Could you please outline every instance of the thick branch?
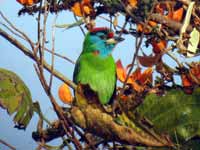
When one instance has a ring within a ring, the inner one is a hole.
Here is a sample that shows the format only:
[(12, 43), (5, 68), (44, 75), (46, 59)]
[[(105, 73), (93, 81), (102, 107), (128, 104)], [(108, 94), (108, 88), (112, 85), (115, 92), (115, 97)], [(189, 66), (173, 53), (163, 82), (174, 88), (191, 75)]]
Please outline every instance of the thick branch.
[(55, 121), (53, 127), (47, 129), (42, 131), (43, 132), (36, 131), (38, 132), (33, 132), (32, 134), (32, 138), (36, 141), (38, 141), (45, 140), (43, 141), (48, 142), (54, 139), (61, 137), (65, 135), (65, 131), (63, 130), (62, 125), (60, 122), (61, 121), (57, 121), (56, 123)]
[[(179, 32), (180, 28), (181, 30), (182, 24), (180, 22), (174, 21), (167, 18), (160, 14), (153, 13), (155, 14), (151, 14), (150, 19), (151, 20), (155, 21), (161, 24), (165, 25), (173, 30), (173, 31), (178, 32)], [(188, 26), (187, 28), (187, 32), (189, 32), (189, 33), (193, 30), (192, 26)]]
[(73, 107), (71, 111), (71, 114), (73, 119), (75, 123), (83, 129), (94, 134), (99, 136), (105, 139), (116, 141), (122, 143), (134, 145), (135, 144), (139, 144), (151, 146), (172, 146), (172, 143), (163, 138), (159, 141), (147, 134), (141, 130), (136, 130), (132, 128), (118, 124), (117, 124), (111, 116), (106, 113), (104, 113), (98, 109), (91, 107), (93, 106), (88, 105), (88, 106), (81, 110), (81, 109), (77, 107)]
[[(72, 107), (70, 114), (75, 123), (84, 130), (100, 137), (104, 138), (105, 140), (112, 141), (116, 141), (121, 143), (133, 145), (138, 144), (140, 144), (148, 146), (154, 146), (158, 147), (167, 146), (174, 146), (171, 142), (166, 139), (161, 137), (159, 141), (153, 137), (145, 132), (144, 131), (131, 128), (124, 125), (119, 124), (114, 121), (113, 117), (108, 114), (103, 112), (97, 108), (94, 108), (89, 104), (83, 108), (76, 107)], [(63, 136), (63, 134), (61, 131), (64, 129), (60, 129), (50, 128), (52, 129), (47, 129), (42, 132), (43, 133), (34, 132), (34, 137), (33, 135), (34, 140), (38, 141), (42, 138), (43, 140), (47, 142), (55, 138)], [(57, 123), (61, 123), (58, 120)], [(60, 125), (57, 126), (60, 127)], [(61, 130), (60, 132), (58, 131)], [(54, 131), (56, 132), (51, 132)]]
[[(0, 28), (0, 35), (6, 39), (12, 44), (22, 51), (25, 55), (29, 57), (35, 61), (37, 61), (34, 58), (34, 54), (27, 48), (21, 43), (16, 39), (8, 34), (8, 33), (4, 31)], [(55, 69), (53, 70), (51, 70), (51, 66), (44, 60), (44, 67), (47, 71), (51, 72), (52, 71), (53, 75), (67, 84), (71, 87), (71, 88), (76, 89), (76, 85), (70, 80), (68, 79), (62, 74), (56, 70)], [(40, 57), (36, 58), (39, 59), (39, 58)]]
[[(36, 6), (30, 7), (25, 7), (21, 9), (18, 13), (18, 15), (22, 15), (23, 13), (27, 13), (31, 14), (36, 13), (40, 11), (42, 12), (40, 13), (44, 13), (45, 12), (45, 8), (44, 5), (41, 9), (40, 6), (34, 5)], [(51, 5), (48, 9), (49, 9), (51, 13), (55, 13), (59, 11), (66, 10), (69, 8), (69, 5), (65, 3), (66, 4), (62, 4), (58, 5), (60, 4)]]

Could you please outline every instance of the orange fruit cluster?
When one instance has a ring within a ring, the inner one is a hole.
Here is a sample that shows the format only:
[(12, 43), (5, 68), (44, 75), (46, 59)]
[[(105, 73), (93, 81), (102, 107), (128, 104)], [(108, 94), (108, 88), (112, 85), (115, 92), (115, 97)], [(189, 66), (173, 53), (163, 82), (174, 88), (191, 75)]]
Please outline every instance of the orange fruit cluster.
[(67, 104), (71, 104), (73, 100), (73, 98), (70, 90), (68, 85), (67, 84), (63, 84), (59, 87), (58, 94), (60, 99), (63, 103)]

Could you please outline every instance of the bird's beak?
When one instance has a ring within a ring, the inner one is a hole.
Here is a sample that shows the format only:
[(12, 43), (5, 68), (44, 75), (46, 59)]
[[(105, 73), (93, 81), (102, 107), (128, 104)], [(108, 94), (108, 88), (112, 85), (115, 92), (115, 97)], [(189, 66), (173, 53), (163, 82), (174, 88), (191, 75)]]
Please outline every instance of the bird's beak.
[(106, 41), (107, 44), (115, 44), (124, 40), (124, 38), (120, 37), (116, 37), (118, 36), (111, 38), (110, 38), (107, 40)]

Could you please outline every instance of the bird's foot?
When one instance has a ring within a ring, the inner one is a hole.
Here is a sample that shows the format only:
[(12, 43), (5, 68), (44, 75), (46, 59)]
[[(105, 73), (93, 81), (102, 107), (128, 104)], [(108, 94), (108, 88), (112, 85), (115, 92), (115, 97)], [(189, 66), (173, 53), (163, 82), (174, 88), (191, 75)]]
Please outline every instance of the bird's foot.
[(112, 112), (112, 106), (110, 105), (102, 105), (103, 111), (109, 114), (113, 113)]
[(122, 113), (122, 109), (118, 101), (114, 101), (114, 103), (112, 105), (112, 115), (113, 117), (117, 117), (117, 115)]

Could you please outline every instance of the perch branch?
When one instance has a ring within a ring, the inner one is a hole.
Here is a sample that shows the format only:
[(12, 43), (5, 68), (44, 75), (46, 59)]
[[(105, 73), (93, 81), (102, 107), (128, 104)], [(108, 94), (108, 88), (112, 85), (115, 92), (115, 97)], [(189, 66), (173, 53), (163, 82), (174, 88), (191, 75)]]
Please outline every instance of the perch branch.
[[(94, 108), (90, 105), (87, 105), (87, 106), (81, 109), (79, 107), (73, 106), (70, 113), (71, 115), (71, 119), (80, 127), (86, 131), (94, 134), (98, 136), (106, 139), (110, 141), (112, 140), (121, 143), (133, 145), (140, 144), (148, 146), (152, 146), (159, 147), (166, 146), (170, 147), (174, 145), (171, 142), (166, 139), (161, 137), (159, 141), (151, 136), (142, 131), (138, 131), (132, 128), (123, 125), (117, 124), (111, 116), (106, 113), (104, 113), (100, 110), (96, 108)], [(64, 130), (61, 128), (57, 130), (57, 129), (53, 128), (49, 128), (49, 129), (44, 130), (42, 135), (45, 141), (47, 142), (62, 135), (58, 130)], [(39, 133), (35, 132), (34, 133), (34, 138), (36, 141), (40, 139), (41, 138)], [(56, 120), (57, 124), (60, 124), (60, 122)], [(55, 132), (51, 132), (55, 130)], [(60, 127), (60, 125), (57, 126)]]

